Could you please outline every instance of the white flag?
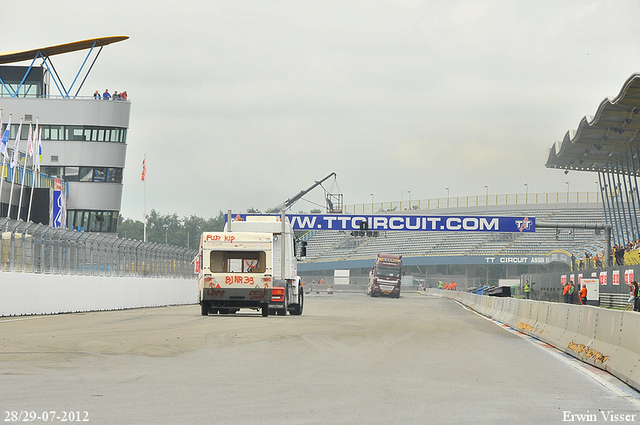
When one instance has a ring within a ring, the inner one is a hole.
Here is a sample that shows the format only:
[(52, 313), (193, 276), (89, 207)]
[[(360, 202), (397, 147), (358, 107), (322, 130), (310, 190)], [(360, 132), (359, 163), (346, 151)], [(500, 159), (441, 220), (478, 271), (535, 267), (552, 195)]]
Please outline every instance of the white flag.
[(35, 160), (36, 165), (36, 169), (39, 173), (40, 169), (40, 165), (42, 161), (42, 147), (41, 138), (42, 128), (39, 128), (38, 136), (37, 149), (36, 162)]
[[(33, 140), (32, 125), (30, 122), (29, 126), (28, 141), (26, 156), (27, 157), (33, 157)], [(26, 157), (25, 159), (25, 167), (26, 165)]]
[(21, 133), (22, 119), (21, 119), (17, 134), (16, 135), (14, 146), (14, 149), (12, 157), (10, 166), (12, 169), (17, 167), (18, 164), (19, 152), (18, 150), (19, 146), (20, 137)]

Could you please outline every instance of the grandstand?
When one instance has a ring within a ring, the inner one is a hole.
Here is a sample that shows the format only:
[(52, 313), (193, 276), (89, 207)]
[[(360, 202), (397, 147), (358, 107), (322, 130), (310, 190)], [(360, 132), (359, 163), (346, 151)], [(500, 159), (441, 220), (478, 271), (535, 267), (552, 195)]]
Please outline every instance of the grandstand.
[[(436, 215), (473, 215), (535, 217), (537, 223), (607, 225), (606, 232), (611, 232), (612, 242), (628, 249), (624, 263), (640, 263), (640, 188), (637, 181), (640, 176), (640, 73), (634, 73), (627, 80), (616, 97), (603, 99), (594, 116), (584, 116), (576, 130), (567, 131), (562, 141), (554, 143), (548, 151), (546, 167), (564, 170), (565, 174), (576, 171), (597, 173), (599, 192), (582, 198), (579, 194), (536, 194), (502, 195), (383, 203), (344, 207), (345, 213), (364, 214), (403, 212)], [(605, 245), (604, 235), (600, 231), (559, 226), (553, 229), (537, 227), (535, 233), (384, 232), (376, 238), (359, 238), (345, 232), (311, 232), (304, 236), (307, 241), (307, 257), (299, 266), (300, 275), (315, 276), (325, 274), (325, 281), (335, 269), (349, 269), (356, 279), (366, 275), (377, 252), (403, 254), (403, 265), (408, 265), (407, 275), (423, 276), (427, 284), (431, 278), (451, 281), (453, 273), (458, 281), (495, 285), (500, 278), (518, 278), (523, 274), (576, 270), (576, 262), (595, 255), (602, 256)]]
[[(401, 254), (408, 274), (420, 281), (428, 282), (435, 278), (449, 281), (455, 277), (461, 284), (476, 282), (482, 276), (493, 283), (500, 278), (518, 278), (521, 273), (534, 273), (553, 270), (569, 270), (573, 262), (584, 258), (587, 253), (591, 256), (602, 256), (604, 245), (604, 235), (588, 229), (544, 229), (529, 233), (438, 232), (398, 231), (379, 232), (376, 236), (367, 237), (355, 236), (345, 231), (312, 231), (303, 236), (307, 244), (307, 256), (299, 265), (299, 273), (310, 280), (315, 276), (320, 276), (329, 281), (334, 269), (350, 269), (353, 282), (362, 283), (378, 252)], [(439, 208), (435, 214), (433, 210), (410, 210), (411, 214), (435, 215), (512, 216), (535, 217), (536, 223), (545, 222), (573, 224), (600, 224), (606, 222), (601, 202), (593, 198), (590, 202), (570, 203), (549, 203), (466, 206), (455, 208)], [(457, 266), (455, 276), (451, 276), (443, 266)]]

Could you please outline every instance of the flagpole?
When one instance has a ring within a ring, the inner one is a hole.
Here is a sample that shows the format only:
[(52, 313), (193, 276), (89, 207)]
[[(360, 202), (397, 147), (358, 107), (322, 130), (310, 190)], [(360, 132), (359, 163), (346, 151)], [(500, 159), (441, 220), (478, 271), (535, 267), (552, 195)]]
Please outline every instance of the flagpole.
[(16, 178), (15, 177), (15, 170), (17, 167), (17, 161), (17, 155), (19, 142), (21, 134), (21, 130), (22, 122), (23, 118), (21, 118), (19, 127), (16, 135), (16, 139), (14, 145), (14, 150), (10, 166), (12, 171), (11, 170), (12, 179), (10, 191), (9, 206), (8, 213), (8, 217), (11, 218), (11, 206), (13, 195), (13, 190)]
[(143, 195), (144, 193), (144, 207), (143, 216), (144, 222), (143, 237), (143, 241), (147, 243), (147, 225), (146, 204), (146, 154), (144, 155), (143, 164), (143, 172), (142, 177), (144, 184)]
[[(33, 200), (33, 195), (35, 187), (36, 177), (36, 161), (35, 157), (36, 151), (32, 146), (33, 151), (32, 160), (32, 184), (29, 203), (27, 219), (27, 222), (30, 222), (32, 202)], [(39, 123), (39, 117), (37, 117), (36, 129), (34, 135), (34, 139), (38, 139)], [(40, 133), (41, 135), (41, 128)]]
[(18, 207), (18, 212), (17, 219), (20, 220), (21, 215), (21, 211), (23, 196), (25, 180), (30, 148), (31, 150), (33, 136), (32, 129), (32, 122), (30, 121), (28, 137), (28, 141), (27, 148), (25, 154), (25, 161), (23, 167), (21, 183), (20, 195)]
[[(0, 196), (1, 198), (3, 182), (5, 179), (5, 170), (6, 172), (6, 176), (8, 179), (8, 167), (5, 166), (5, 162), (6, 162), (8, 166), (8, 162), (6, 156), (6, 151), (3, 155), (2, 164), (0, 184)], [(7, 217), (9, 217), (9, 208), (7, 212)]]
[[(6, 129), (3, 133), (0, 127), (0, 133), (2, 133), (2, 137), (0, 143), (0, 147), (2, 147), (2, 151), (3, 155), (1, 170), (0, 177), (0, 204), (1, 206), (2, 189), (3, 183), (5, 179), (4, 175), (5, 171), (5, 165), (7, 154), (8, 135), (7, 131), (11, 132), (10, 131), (11, 120), (12, 114), (10, 114), (9, 122), (7, 124)], [(9, 215), (10, 209), (8, 209), (7, 218)], [(1, 207), (0, 209), (0, 217), (2, 214)], [(7, 137), (5, 138), (5, 132)]]
[(0, 217), (2, 217), (2, 181), (4, 178), (4, 172), (5, 150), (1, 142), (2, 136), (4, 135), (3, 126), (3, 108), (0, 108), (0, 153), (2, 153), (2, 163), (0, 167)]
[[(5, 168), (5, 164), (7, 158), (6, 151), (3, 155), (1, 172), (0, 179), (0, 197), (1, 199), (2, 189), (3, 183), (5, 179), (5, 170), (7, 170), (7, 178), (8, 176), (8, 171), (6, 166)], [(7, 218), (9, 215), (9, 209), (7, 212)]]

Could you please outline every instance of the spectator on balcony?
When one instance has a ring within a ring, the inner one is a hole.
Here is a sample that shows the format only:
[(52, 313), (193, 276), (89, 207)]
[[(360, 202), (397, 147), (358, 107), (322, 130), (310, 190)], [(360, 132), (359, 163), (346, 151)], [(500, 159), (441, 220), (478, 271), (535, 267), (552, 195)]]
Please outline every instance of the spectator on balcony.
[(102, 97), (99, 92), (100, 91), (96, 90), (93, 96), (94, 98), (95, 99), (100, 100)]
[(614, 245), (613, 249), (612, 256), (615, 260), (615, 266), (624, 265), (624, 255), (625, 251), (623, 247), (622, 246)]
[(104, 91), (102, 98), (103, 96), (103, 100), (109, 100), (111, 99), (111, 95), (108, 91), (108, 89), (105, 89), (105, 93)]
[(625, 261), (624, 258), (626, 251), (621, 245), (618, 250), (619, 261), (618, 259), (619, 264), (617, 265), (625, 265)]

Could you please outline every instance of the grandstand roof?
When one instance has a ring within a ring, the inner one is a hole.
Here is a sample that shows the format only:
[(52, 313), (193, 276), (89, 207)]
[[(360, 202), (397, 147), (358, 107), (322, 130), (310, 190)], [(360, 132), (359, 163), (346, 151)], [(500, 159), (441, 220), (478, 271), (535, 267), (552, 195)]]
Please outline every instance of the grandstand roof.
[[(607, 171), (613, 162), (625, 164), (625, 154), (637, 155), (640, 147), (640, 139), (638, 135), (640, 128), (640, 73), (634, 73), (624, 84), (618, 96), (612, 99), (608, 98), (604, 99), (599, 106), (595, 115), (583, 117), (578, 126), (577, 130), (569, 130), (561, 142), (557, 142), (551, 147), (545, 167), (569, 170), (596, 171)], [(633, 166), (625, 167), (624, 173), (640, 176), (640, 170)]]
[(45, 56), (51, 56), (81, 50), (89, 49), (95, 46), (103, 46), (128, 39), (128, 36), (112, 36), (108, 37), (103, 37), (84, 40), (57, 45), (33, 49), (27, 50), (0, 53), (0, 64), (19, 62), (29, 60), (33, 60), (39, 53)]

